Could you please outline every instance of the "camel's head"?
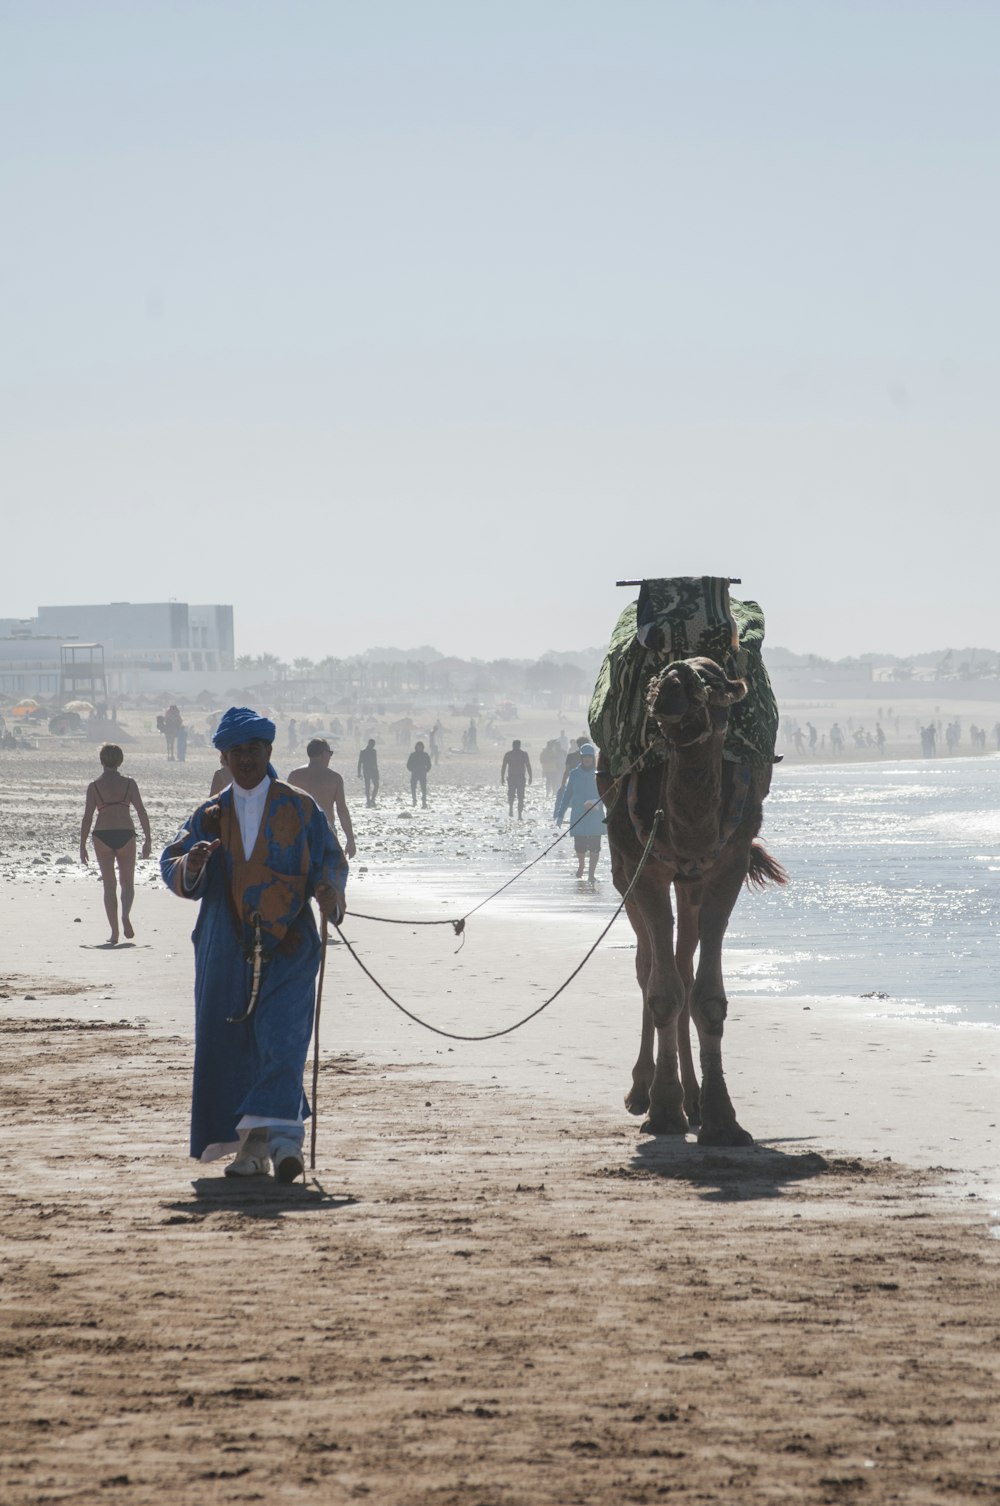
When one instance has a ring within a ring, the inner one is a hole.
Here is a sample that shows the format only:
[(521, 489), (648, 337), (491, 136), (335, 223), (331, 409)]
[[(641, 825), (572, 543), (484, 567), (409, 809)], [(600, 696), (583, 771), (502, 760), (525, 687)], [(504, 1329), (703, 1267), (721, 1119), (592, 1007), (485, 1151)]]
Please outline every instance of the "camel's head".
[(702, 656), (671, 663), (649, 683), (646, 706), (666, 739), (678, 748), (706, 741), (714, 733), (724, 734), (728, 723), (729, 707), (747, 696), (748, 687), (742, 679), (729, 679), (714, 661)]

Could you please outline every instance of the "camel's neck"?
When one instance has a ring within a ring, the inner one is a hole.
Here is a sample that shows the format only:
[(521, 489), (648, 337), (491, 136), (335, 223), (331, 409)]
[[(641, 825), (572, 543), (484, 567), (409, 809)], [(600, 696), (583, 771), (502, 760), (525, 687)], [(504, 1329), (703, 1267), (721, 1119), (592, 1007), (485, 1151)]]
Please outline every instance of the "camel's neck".
[(684, 865), (694, 865), (711, 860), (716, 854), (720, 834), (722, 778), (722, 750), (725, 733), (720, 731), (699, 744), (672, 750), (666, 763), (661, 794), (667, 818), (668, 840), (671, 853)]

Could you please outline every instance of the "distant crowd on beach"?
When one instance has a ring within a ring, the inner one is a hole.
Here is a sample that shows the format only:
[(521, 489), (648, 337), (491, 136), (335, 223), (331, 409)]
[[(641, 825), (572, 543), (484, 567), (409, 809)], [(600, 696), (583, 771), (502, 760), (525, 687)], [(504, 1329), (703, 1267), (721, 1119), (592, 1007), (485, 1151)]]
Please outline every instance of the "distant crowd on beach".
[[(841, 723), (838, 719), (820, 731), (811, 719), (803, 722), (792, 716), (782, 716), (779, 729), (786, 749), (798, 756), (841, 758), (852, 750), (864, 756), (873, 752), (880, 757), (885, 757), (890, 744), (882, 722), (891, 723), (893, 752), (898, 756), (906, 756), (906, 744), (919, 744), (922, 757), (935, 757), (943, 747), (951, 757), (964, 750), (964, 734), (961, 716), (954, 717), (945, 724), (939, 716), (925, 725), (918, 717), (913, 719), (911, 733), (909, 722), (898, 715), (890, 705), (884, 715), (882, 706), (878, 708), (874, 725), (868, 725), (849, 716)], [(990, 730), (973, 722), (968, 727), (968, 747), (972, 753), (986, 753), (992, 749), (1000, 752), (1000, 720)]]
[[(347, 858), (355, 856), (356, 841), (343, 774), (333, 767), (336, 746), (355, 741), (350, 764), (364, 792), (366, 809), (376, 809), (385, 791), (378, 750), (386, 744), (394, 760), (403, 759), (412, 808), (430, 809), (436, 773), (442, 759), (485, 759), (496, 749), (496, 775), (509, 818), (523, 821), (533, 798), (534, 773), (530, 751), (518, 737), (505, 744), (512, 712), (482, 714), (467, 706), (460, 727), (446, 728), (439, 715), (421, 726), (411, 714), (390, 720), (363, 712), (342, 716), (305, 712), (287, 717), (278, 735), (290, 760), (302, 748), (306, 757), (289, 770), (288, 782), (310, 794), (340, 837)], [(852, 713), (825, 720), (821, 708), (809, 716), (781, 715), (779, 743), (787, 757), (830, 759), (920, 755), (929, 758), (1000, 751), (1000, 719), (988, 726), (962, 716), (909, 717), (896, 705), (876, 706), (874, 718)], [(89, 843), (103, 880), (110, 946), (130, 937), (135, 865), (139, 853), (136, 822), (143, 833), (142, 856), (150, 856), (151, 833), (138, 785), (120, 770), (125, 752), (111, 741), (101, 749), (101, 772), (87, 789), (80, 859), (86, 863)], [(585, 733), (571, 737), (562, 729), (542, 743), (536, 757), (545, 796), (534, 812), (571, 826), (579, 878), (594, 880), (604, 829), (604, 811), (596, 787), (597, 750)], [(170, 704), (154, 720), (169, 762), (185, 763), (190, 746), (204, 750), (215, 737), (219, 713)], [(37, 749), (38, 716), (49, 716), (39, 706), (35, 716), (0, 717), (0, 749), (22, 753)], [(214, 797), (231, 784), (233, 775), (222, 760), (206, 792)], [(117, 732), (117, 717), (101, 706), (100, 725)]]

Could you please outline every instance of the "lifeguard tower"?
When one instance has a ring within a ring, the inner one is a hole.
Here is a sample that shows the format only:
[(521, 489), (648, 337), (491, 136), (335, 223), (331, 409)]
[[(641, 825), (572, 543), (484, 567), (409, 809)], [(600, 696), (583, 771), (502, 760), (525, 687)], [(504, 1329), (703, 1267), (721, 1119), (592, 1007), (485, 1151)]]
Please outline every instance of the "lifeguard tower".
[(103, 644), (74, 642), (61, 645), (60, 656), (60, 697), (63, 703), (79, 699), (88, 701), (95, 706), (108, 704), (108, 694)]

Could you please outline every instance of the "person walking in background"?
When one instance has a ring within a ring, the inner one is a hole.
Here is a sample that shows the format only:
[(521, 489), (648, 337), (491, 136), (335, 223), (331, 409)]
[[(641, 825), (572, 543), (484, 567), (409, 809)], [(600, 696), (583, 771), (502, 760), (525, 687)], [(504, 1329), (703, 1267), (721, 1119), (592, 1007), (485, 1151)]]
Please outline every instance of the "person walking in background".
[(343, 778), (339, 773), (329, 768), (332, 751), (325, 739), (313, 738), (307, 744), (306, 748), (309, 764), (290, 771), (287, 780), (289, 784), (310, 794), (323, 811), (336, 832), (335, 813), (345, 837), (344, 851), (348, 860), (356, 856), (356, 845), (351, 820), (346, 801)]
[(359, 753), (357, 774), (359, 778), (363, 778), (365, 785), (366, 807), (374, 807), (379, 789), (380, 780), (377, 753), (375, 740), (370, 738), (366, 746)]
[(148, 858), (151, 853), (151, 832), (149, 820), (138, 787), (132, 779), (123, 777), (119, 770), (124, 757), (121, 747), (106, 743), (99, 752), (102, 774), (88, 786), (80, 837), (80, 860), (85, 867), (88, 863), (87, 844), (93, 822), (93, 844), (103, 883), (105, 908), (110, 927), (109, 945), (116, 946), (119, 941), (118, 894), (117, 882), (121, 887), (121, 929), (128, 940), (134, 936), (130, 915), (134, 897), (134, 876), (136, 857), (136, 834), (131, 815), (132, 808), (138, 816), (144, 835), (142, 858)]
[(176, 704), (171, 704), (162, 717), (157, 719), (158, 730), (162, 732), (166, 740), (168, 762), (175, 760), (175, 747), (177, 735), (182, 723), (181, 714)]
[(561, 826), (567, 812), (569, 813), (578, 865), (577, 878), (583, 879), (585, 862), (589, 862), (588, 880), (593, 883), (601, 846), (601, 840), (604, 829), (604, 810), (597, 790), (596, 773), (596, 750), (592, 743), (584, 742), (579, 746), (580, 762), (572, 770), (556, 797), (554, 816), (557, 825)]
[(186, 751), (188, 739), (188, 730), (183, 720), (177, 730), (176, 743), (176, 755), (177, 761), (186, 762)]
[(558, 739), (549, 739), (544, 746), (540, 755), (540, 760), (547, 795), (553, 795), (557, 792), (560, 782), (560, 776), (564, 762), (564, 754), (558, 743)]
[(500, 777), (500, 783), (507, 782), (509, 813), (512, 817), (515, 799), (518, 807), (518, 820), (523, 819), (526, 782), (530, 784), (532, 780), (532, 772), (529, 754), (522, 749), (520, 740), (515, 739), (510, 750), (505, 753), (502, 762)]
[(431, 767), (431, 761), (425, 749), (422, 741), (418, 741), (408, 759), (406, 765), (411, 777), (411, 793), (413, 806), (417, 805), (417, 791), (419, 786), (421, 793), (421, 800), (423, 808), (427, 808), (427, 775)]

